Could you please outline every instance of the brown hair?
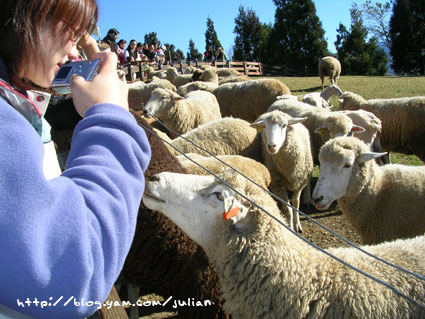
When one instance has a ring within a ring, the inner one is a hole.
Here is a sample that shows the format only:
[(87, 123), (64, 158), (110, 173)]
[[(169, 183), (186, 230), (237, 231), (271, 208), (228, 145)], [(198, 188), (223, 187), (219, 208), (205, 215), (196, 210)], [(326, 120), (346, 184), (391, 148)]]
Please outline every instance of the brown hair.
[[(87, 31), (97, 22), (98, 12), (96, 0), (3, 0), (1, 4), (2, 8), (0, 11), (0, 57), (6, 65), (9, 76), (12, 83), (22, 88), (28, 88), (24, 79), (19, 78), (19, 74), (24, 74), (26, 67), (30, 64), (35, 52), (38, 54), (46, 53), (50, 48), (43, 48), (43, 40), (41, 37), (43, 27), (49, 22), (52, 31), (53, 30), (64, 37), (64, 41), (68, 40), (70, 32), (77, 37)], [(60, 22), (62, 27), (58, 30), (57, 27)]]

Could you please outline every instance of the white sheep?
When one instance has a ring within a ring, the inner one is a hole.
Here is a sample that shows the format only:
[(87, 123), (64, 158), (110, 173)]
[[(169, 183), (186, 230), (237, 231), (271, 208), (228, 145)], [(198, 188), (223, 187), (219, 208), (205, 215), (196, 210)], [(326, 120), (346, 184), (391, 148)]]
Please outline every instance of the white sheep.
[(425, 96), (388, 99), (378, 99), (366, 100), (359, 95), (351, 92), (344, 92), (340, 99), (339, 110), (355, 110), (362, 109), (374, 113), (382, 122), (381, 144), (384, 150), (416, 155), (425, 163), (425, 131), (424, 127), (425, 117)]
[[(425, 311), (404, 299), (386, 287), (346, 267), (312, 247), (284, 228), (274, 220), (212, 176), (185, 175), (165, 172), (156, 175), (147, 181), (143, 201), (150, 209), (161, 211), (202, 247), (219, 276), (225, 301), (224, 308), (235, 319), (318, 318), (366, 318), (370, 319), (393, 318), (425, 318)], [(348, 262), (359, 269), (383, 280), (420, 303), (425, 304), (425, 282), (377, 262), (353, 248), (334, 248), (327, 251)], [(397, 241), (363, 248), (372, 254), (425, 276), (425, 236)], [(260, 205), (277, 219), (281, 219), (277, 205), (271, 197), (235, 173), (226, 172), (220, 177), (243, 195)]]
[(147, 102), (150, 99), (152, 91), (157, 88), (169, 89), (175, 92), (177, 91), (176, 87), (167, 80), (163, 79), (159, 79), (146, 84), (144, 82), (140, 81), (128, 84), (128, 97), (129, 107), (136, 110), (141, 110), (142, 108)]
[[(261, 163), (250, 158), (238, 155), (219, 155), (214, 157), (212, 156), (204, 156), (193, 153), (188, 153), (184, 156), (180, 154), (177, 158), (185, 169), (186, 169), (188, 174), (201, 175), (208, 175), (209, 173), (198, 165), (199, 164), (206, 168), (211, 172), (219, 175), (223, 170), (227, 170), (233, 168), (249, 178), (264, 188), (268, 188), (271, 182), (271, 178), (269, 170)], [(197, 163), (196, 165), (193, 161)]]
[(327, 56), (320, 59), (318, 67), (319, 71), (319, 76), (321, 80), (322, 86), (322, 90), (324, 87), (324, 78), (325, 76), (329, 77), (331, 84), (335, 84), (336, 85), (341, 73), (341, 65), (339, 61), (335, 58), (331, 56)]
[(179, 72), (178, 71), (175, 67), (168, 67), (166, 71), (166, 79), (170, 81), (170, 83), (174, 83), (172, 82), (179, 76)]
[(180, 74), (182, 75), (178, 75), (172, 82), (176, 87), (177, 88), (181, 86), (190, 82), (192, 82), (193, 74)]
[(197, 127), (208, 122), (221, 118), (220, 109), (217, 100), (213, 94), (205, 91), (195, 91), (188, 93), (184, 98), (171, 90), (157, 88), (152, 93), (151, 97), (144, 108), (144, 113), (153, 117), (157, 117), (165, 123), (167, 127), (179, 134), (184, 134)]
[(218, 77), (215, 69), (210, 69), (203, 71), (199, 76), (199, 81), (190, 82), (179, 87), (177, 91), (179, 95), (183, 96), (192, 91), (199, 90), (201, 90), (209, 92), (213, 92), (218, 86)]
[(234, 75), (220, 78), (219, 81), (219, 85), (225, 84), (226, 83), (241, 82), (245, 82), (253, 79), (248, 76), (243, 74), (239, 74), (241, 75)]
[(243, 119), (249, 122), (253, 122), (257, 117), (266, 112), (267, 108), (276, 100), (277, 96), (285, 94), (290, 94), (290, 91), (285, 84), (278, 80), (274, 79), (259, 79), (244, 82), (228, 83), (221, 85), (212, 92), (216, 95), (223, 116), (231, 116)]
[[(214, 155), (241, 155), (255, 160), (261, 162), (262, 158), (261, 153), (261, 145), (260, 136), (255, 128), (250, 127), (250, 122), (235, 118), (222, 118), (202, 125), (177, 138), (172, 141), (172, 145), (184, 153), (195, 153), (206, 156), (210, 155), (186, 140), (191, 141)], [(172, 147), (168, 146), (171, 152), (177, 156), (181, 154)]]
[(309, 131), (300, 123), (306, 120), (306, 118), (294, 118), (278, 110), (262, 114), (251, 126), (262, 132), (262, 152), (263, 162), (270, 172), (272, 179), (270, 186), (270, 190), (281, 198), (288, 202), (288, 191), (292, 191), (291, 203), (295, 209), (291, 209), (285, 206), (283, 209), (288, 216), (289, 223), (290, 227), (298, 232), (302, 232), (302, 229), (297, 209), (299, 209), (301, 192), (307, 185), (312, 174), (313, 168), (313, 160), (311, 152), (310, 137)]
[(308, 93), (301, 96), (296, 96), (288, 94), (277, 97), (277, 99), (291, 99), (300, 101), (311, 105), (316, 107), (327, 108), (333, 107), (329, 104), (329, 100), (332, 96), (336, 96), (339, 98), (342, 94), (341, 89), (336, 85), (329, 86), (321, 92)]
[(425, 234), (425, 166), (414, 167), (394, 164), (379, 166), (372, 160), (385, 154), (371, 152), (368, 146), (358, 139), (353, 137), (340, 137), (329, 141), (320, 149), (320, 176), (313, 193), (313, 200), (317, 209), (327, 209), (333, 201), (337, 200), (343, 213), (358, 232), (365, 244), (374, 244), (401, 238), (406, 238)]

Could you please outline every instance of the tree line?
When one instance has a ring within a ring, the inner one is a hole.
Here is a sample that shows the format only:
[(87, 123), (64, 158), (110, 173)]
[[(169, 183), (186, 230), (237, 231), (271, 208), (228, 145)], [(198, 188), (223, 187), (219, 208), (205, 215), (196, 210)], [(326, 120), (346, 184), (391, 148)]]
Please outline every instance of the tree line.
[[(295, 70), (300, 74), (309, 75), (316, 75), (318, 61), (322, 56), (332, 55), (340, 60), (344, 74), (355, 75), (385, 75), (388, 64), (398, 74), (425, 75), (425, 0), (390, 0), (386, 2), (374, 2), (368, 0), (361, 5), (353, 3), (350, 9), (351, 23), (349, 27), (340, 23), (337, 32), (337, 38), (334, 44), (337, 52), (330, 54), (322, 24), (316, 13), (314, 0), (273, 0), (276, 7), (274, 23), (265, 24), (261, 22), (253, 9), (240, 5), (239, 11), (234, 21), (235, 43), (233, 47), (233, 60), (242, 61), (260, 61), (265, 64), (281, 66)], [(221, 46), (212, 20), (208, 16), (205, 37), (205, 50), (210, 46), (215, 50)], [(190, 39), (186, 60), (200, 60), (204, 57), (195, 46), (194, 42)], [(166, 44), (171, 58), (183, 59), (183, 53), (171, 44)]]

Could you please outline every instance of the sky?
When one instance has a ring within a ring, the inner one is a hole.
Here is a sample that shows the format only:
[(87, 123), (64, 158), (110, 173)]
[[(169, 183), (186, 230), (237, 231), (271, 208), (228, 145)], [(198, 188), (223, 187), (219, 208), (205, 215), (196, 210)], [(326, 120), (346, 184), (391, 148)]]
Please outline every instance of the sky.
[[(274, 16), (276, 7), (272, 0), (216, 0), (210, 1), (196, 0), (182, 0), (178, 1), (172, 0), (144, 1), (138, 0), (98, 0), (99, 12), (98, 24), (102, 38), (106, 35), (108, 30), (114, 27), (120, 32), (119, 39), (124, 39), (128, 42), (133, 39), (139, 42), (144, 42), (144, 35), (151, 32), (156, 32), (159, 40), (162, 44), (167, 43), (173, 44), (186, 55), (191, 38), (194, 42), (196, 47), (201, 54), (205, 51), (205, 35), (207, 18), (211, 17), (219, 40), (228, 56), (234, 44), (235, 35), (233, 32), (235, 25), (234, 19), (238, 16), (239, 5), (253, 9), (261, 22), (274, 24)], [(361, 5), (366, 0), (313, 0), (316, 7), (316, 13), (322, 23), (328, 45), (328, 51), (336, 52), (334, 44), (336, 40), (337, 29), (341, 21), (348, 29), (351, 23), (349, 10), (353, 2)]]

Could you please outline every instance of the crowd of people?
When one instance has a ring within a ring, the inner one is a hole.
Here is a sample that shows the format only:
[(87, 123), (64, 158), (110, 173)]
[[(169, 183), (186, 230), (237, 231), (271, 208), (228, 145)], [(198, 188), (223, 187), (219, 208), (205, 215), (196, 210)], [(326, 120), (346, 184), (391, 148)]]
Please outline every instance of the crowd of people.
[(212, 46), (209, 46), (207, 50), (204, 53), (204, 61), (209, 62), (216, 60), (217, 61), (226, 61), (226, 56), (224, 51), (220, 45), (214, 53)]
[(110, 46), (111, 51), (117, 53), (119, 64), (124, 64), (129, 62), (136, 61), (148, 62), (151, 64), (157, 64), (160, 70), (166, 61), (166, 57), (165, 53), (167, 49), (165, 45), (160, 46), (159, 43), (144, 43), (138, 42), (132, 38), (127, 46), (127, 41), (125, 39), (121, 39), (117, 42), (119, 35), (118, 29), (111, 28), (103, 39), (102, 42)]

